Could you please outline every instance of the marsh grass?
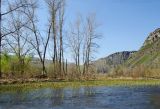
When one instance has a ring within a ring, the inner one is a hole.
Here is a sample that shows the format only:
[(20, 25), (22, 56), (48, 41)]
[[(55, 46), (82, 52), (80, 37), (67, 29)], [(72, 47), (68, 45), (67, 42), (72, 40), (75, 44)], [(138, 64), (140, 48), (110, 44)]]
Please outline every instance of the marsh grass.
[(66, 81), (60, 82), (48, 82), (32, 83), (16, 84), (4, 85), (0, 85), (0, 93), (3, 92), (1, 93), (8, 92), (13, 91), (13, 92), (18, 90), (21, 91), (27, 91), (39, 89), (44, 88), (51, 88), (55, 89), (62, 88), (78, 88), (82, 86), (125, 86), (129, 87), (136, 86), (148, 86), (146, 87), (153, 86), (160, 86), (160, 80), (144, 79), (108, 79), (104, 80), (88, 81), (74, 81), (70, 82)]

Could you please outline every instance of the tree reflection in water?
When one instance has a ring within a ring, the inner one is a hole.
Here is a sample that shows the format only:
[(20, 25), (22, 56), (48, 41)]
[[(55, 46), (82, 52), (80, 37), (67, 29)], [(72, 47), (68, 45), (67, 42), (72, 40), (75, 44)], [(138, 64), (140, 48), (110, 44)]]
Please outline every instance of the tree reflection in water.
[(160, 109), (160, 87), (82, 87), (78, 88), (58, 88), (60, 89), (47, 88), (35, 89), (37, 90), (22, 91), (22, 90), (18, 88), (16, 92), (0, 93), (0, 109), (31, 109), (29, 108), (36, 109), (87, 109), (137, 109)]

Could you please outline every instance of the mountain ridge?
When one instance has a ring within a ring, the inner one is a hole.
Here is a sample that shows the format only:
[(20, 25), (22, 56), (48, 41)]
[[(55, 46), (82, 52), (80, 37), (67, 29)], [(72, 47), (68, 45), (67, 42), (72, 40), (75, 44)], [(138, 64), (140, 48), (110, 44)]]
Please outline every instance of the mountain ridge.
[(123, 51), (121, 52), (117, 52), (107, 56), (108, 57), (101, 58), (95, 61), (94, 64), (96, 66), (97, 72), (106, 73), (107, 73), (111, 71), (118, 66), (123, 64), (137, 51)]
[(127, 66), (134, 67), (140, 65), (146, 66), (149, 67), (160, 68), (160, 28), (157, 29), (149, 34), (149, 35), (143, 44), (143, 46), (139, 49), (137, 53), (134, 54), (134, 56), (131, 56), (133, 57), (129, 59), (127, 63)]
[(142, 46), (138, 51), (127, 51), (117, 52), (110, 55), (106, 57), (98, 59), (99, 60), (95, 61), (95, 65), (97, 69), (97, 72), (107, 73), (111, 71), (117, 67), (118, 66), (124, 66), (134, 68), (134, 67), (142, 65), (142, 66), (146, 66), (150, 68), (160, 68), (160, 28), (158, 28), (154, 30), (154, 31), (150, 33), (144, 42)]

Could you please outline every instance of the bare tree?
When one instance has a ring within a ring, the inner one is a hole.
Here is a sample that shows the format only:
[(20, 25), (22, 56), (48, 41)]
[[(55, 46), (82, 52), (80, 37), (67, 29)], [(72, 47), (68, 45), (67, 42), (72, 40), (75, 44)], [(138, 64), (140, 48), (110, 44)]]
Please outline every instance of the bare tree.
[[(29, 26), (28, 29), (29, 29), (33, 32), (34, 36), (34, 37), (33, 41), (31, 38), (31, 40), (27, 40), (33, 47), (36, 51), (39, 57), (40, 61), (42, 65), (42, 76), (48, 75), (47, 74), (46, 68), (45, 65), (46, 55), (48, 44), (50, 39), (51, 29), (52, 24), (50, 24), (48, 29), (48, 33), (46, 34), (48, 34), (45, 38), (47, 39), (42, 38), (41, 35), (38, 30), (34, 27), (30, 28)], [(34, 22), (32, 22), (33, 24), (33, 26), (35, 26)]]
[[(4, 37), (14, 33), (18, 30), (13, 30), (12, 28), (12, 31), (8, 29), (7, 28), (2, 26), (2, 19), (7, 16), (11, 13), (13, 14), (13, 12), (17, 11), (22, 8), (29, 7), (34, 5), (33, 0), (32, 1), (31, 3), (31, 0), (15, 0), (14, 2), (10, 0), (4, 1), (8, 3), (7, 4), (5, 7), (7, 7), (7, 8), (3, 10), (5, 12), (2, 12), (1, 7), (2, 9), (2, 1), (0, 0), (0, 29), (1, 27), (0, 34), (0, 63), (1, 61), (1, 57), (2, 45), (2, 41)], [(25, 24), (20, 24), (22, 25), (17, 28), (14, 29), (20, 29), (23, 25), (27, 25)], [(1, 75), (1, 70), (0, 73), (0, 78), (2, 74)]]
[(63, 69), (64, 71), (64, 66), (62, 65), (64, 65), (62, 61), (64, 61), (63, 56), (64, 55), (63, 52), (64, 51), (63, 48), (63, 35), (64, 37), (63, 33), (64, 21), (65, 5), (65, 0), (46, 0), (46, 2), (48, 6), (50, 12), (52, 25), (53, 45), (54, 45), (53, 50), (53, 56), (54, 72), (56, 73), (60, 73), (60, 76), (62, 76), (62, 72), (64, 72)]
[(63, 47), (63, 32), (64, 18), (65, 4), (65, 0), (62, 0), (61, 3), (59, 11), (59, 34), (60, 46), (59, 50), (60, 48), (59, 53), (59, 63), (60, 73), (62, 73), (62, 69), (64, 73), (64, 66), (62, 65), (65, 65), (61, 63), (64, 63), (61, 61), (64, 61), (63, 50), (64, 52)]
[(53, 53), (53, 63), (57, 62), (58, 60), (57, 56), (58, 58), (57, 54), (58, 56), (57, 47), (57, 37), (58, 33), (57, 35), (58, 29), (57, 31), (58, 25), (57, 27), (58, 22), (57, 21), (57, 17), (58, 11), (61, 5), (61, 0), (46, 0), (46, 2), (48, 6), (51, 16), (52, 27), (53, 37), (54, 46), (53, 50), (54, 48)]
[(72, 51), (74, 59), (76, 65), (76, 69), (78, 73), (81, 73), (80, 65), (81, 55), (82, 51), (81, 53), (83, 42), (83, 27), (82, 20), (81, 16), (78, 16), (77, 19), (73, 25), (72, 23), (70, 29), (71, 29), (68, 36), (69, 44), (68, 44)]
[[(1, 12), (3, 11), (1, 10), (2, 4), (1, 0), (0, 1), (0, 23), (1, 29), (0, 34), (1, 38), (0, 36), (0, 43), (2, 40), (2, 38), (6, 36), (15, 32), (17, 31), (12, 29), (12, 32), (9, 28), (8, 30), (7, 27), (2, 27), (2, 21), (3, 17), (5, 17), (9, 15), (10, 13), (15, 14), (13, 13), (22, 9), (32, 7), (36, 4), (35, 0), (15, 0), (14, 2), (10, 0), (7, 1), (7, 5), (4, 7), (7, 7), (7, 9), (5, 9), (5, 12)], [(25, 24), (26, 26), (26, 23), (22, 25), (18, 28), (16, 29), (18, 29), (24, 26)], [(3, 33), (2, 31), (3, 29)], [(1, 42), (0, 44), (1, 46)]]
[[(82, 70), (83, 70), (83, 74), (88, 73), (89, 68), (93, 57), (93, 54), (95, 50), (98, 46), (96, 43), (96, 41), (100, 36), (97, 32), (97, 28), (98, 26), (95, 17), (95, 15), (91, 14), (84, 20), (83, 19), (81, 16), (78, 16), (76, 21), (75, 23), (71, 25), (68, 37), (70, 49), (72, 50), (73, 55), (76, 66), (76, 68), (77, 72), (81, 74)], [(80, 64), (83, 63), (83, 69), (82, 68)]]
[[(24, 62), (26, 55), (28, 55), (32, 52), (33, 48), (30, 46), (28, 44), (26, 39), (29, 37), (28, 31), (26, 31), (24, 27), (21, 27), (22, 23), (23, 25), (25, 21), (22, 16), (24, 16), (19, 12), (18, 12), (15, 14), (14, 15), (11, 11), (10, 16), (11, 20), (10, 21), (10, 30), (17, 30), (13, 33), (12, 33), (6, 37), (5, 36), (5, 41), (6, 41), (8, 45), (7, 48), (9, 52), (9, 53), (13, 54), (17, 57), (18, 61), (18, 72), (19, 70), (22, 76), (23, 76), (24, 70), (25, 60)], [(22, 28), (19, 28), (20, 27)]]
[(49, 24), (46, 36), (44, 36), (42, 37), (41, 33), (38, 28), (37, 19), (35, 12), (36, 12), (36, 8), (34, 7), (31, 9), (26, 10), (26, 13), (24, 10), (23, 14), (24, 12), (25, 14), (29, 20), (30, 24), (29, 26), (24, 26), (32, 32), (34, 37), (32, 37), (29, 39), (27, 39), (27, 42), (29, 42), (35, 50), (38, 55), (39, 58), (42, 65), (42, 76), (46, 76), (47, 74), (46, 68), (45, 65), (46, 56), (47, 48), (49, 43), (51, 32), (52, 23)]
[(101, 35), (97, 33), (97, 29), (98, 25), (96, 21), (95, 16), (96, 15), (92, 14), (90, 15), (86, 18), (85, 31), (85, 36), (84, 45), (83, 50), (84, 48), (83, 55), (84, 66), (83, 69), (83, 74), (85, 73), (89, 73), (88, 72), (92, 59), (93, 53), (96, 47), (97, 49), (98, 45), (96, 42), (97, 39), (100, 38)]

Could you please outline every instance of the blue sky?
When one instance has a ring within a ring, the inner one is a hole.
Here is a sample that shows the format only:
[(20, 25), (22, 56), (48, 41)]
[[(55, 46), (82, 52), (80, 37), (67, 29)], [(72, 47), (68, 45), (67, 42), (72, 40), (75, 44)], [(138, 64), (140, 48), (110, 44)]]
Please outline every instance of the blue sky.
[[(67, 0), (66, 15), (65, 14), (66, 20), (66, 24), (74, 20), (77, 14), (77, 13), (81, 13), (84, 17), (85, 16), (89, 13), (96, 13), (97, 21), (101, 25), (98, 30), (103, 36), (98, 42), (100, 46), (100, 47), (97, 54), (96, 53), (96, 58), (99, 58), (104, 57), (115, 52), (123, 51), (127, 51), (138, 50), (142, 45), (144, 41), (147, 37), (149, 33), (160, 27), (160, 0)], [(43, 24), (46, 24), (45, 20), (48, 20), (48, 12), (44, 4), (44, 2), (41, 2), (39, 12), (38, 10), (40, 20), (43, 28)]]

